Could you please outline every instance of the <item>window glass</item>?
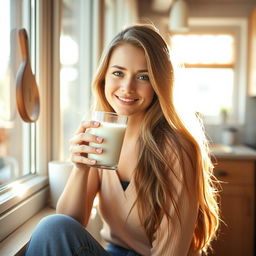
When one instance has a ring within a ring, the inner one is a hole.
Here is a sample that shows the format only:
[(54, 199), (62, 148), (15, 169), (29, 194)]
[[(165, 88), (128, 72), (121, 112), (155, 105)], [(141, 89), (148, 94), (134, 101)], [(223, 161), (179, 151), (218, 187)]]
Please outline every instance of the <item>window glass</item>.
[(64, 0), (62, 7), (61, 27), (60, 48), (60, 60), (61, 64), (60, 71), (60, 106), (62, 134), (61, 159), (68, 159), (69, 155), (69, 141), (83, 118), (87, 118), (90, 108), (91, 79), (92, 69), (92, 56), (91, 58), (92, 47), (91, 43), (92, 37), (91, 25), (92, 21), (92, 5), (93, 1), (87, 1), (79, 0), (75, 1), (69, 0)]
[(189, 68), (182, 71), (182, 74), (179, 79), (179, 82), (176, 87), (177, 92), (179, 92), (178, 100), (181, 101), (179, 104), (186, 102), (190, 102), (192, 109), (193, 107), (194, 112), (198, 112), (209, 118), (212, 117), (218, 117), (222, 109), (231, 109), (233, 102), (232, 100), (234, 79), (234, 70), (229, 68)]
[[(20, 117), (16, 108), (16, 85), (15, 81), (17, 72), (21, 61), (20, 51), (17, 38), (17, 29), (24, 27), (27, 29), (30, 40), (32, 36), (30, 32), (33, 28), (34, 25), (30, 18), (32, 12), (34, 7), (29, 1), (13, 0), (6, 0), (1, 2), (0, 15), (0, 36), (1, 40), (0, 49), (0, 54), (1, 58), (0, 65), (0, 189), (4, 187), (3, 185), (20, 177), (30, 173), (32, 165), (32, 160), (34, 163), (34, 157), (32, 157), (31, 142), (32, 144), (31, 133), (34, 129), (34, 126), (23, 122)], [(31, 52), (32, 62), (34, 61), (34, 54)], [(33, 38), (30, 42), (30, 47), (34, 42)]]
[(234, 97), (235, 83), (234, 79), (235, 75), (235, 37), (231, 34), (220, 34), (216, 33), (212, 34), (198, 34), (172, 35), (170, 45), (171, 57), (175, 65), (181, 65), (185, 68), (180, 68), (177, 73), (176, 100), (179, 107), (185, 102), (189, 102), (194, 112), (198, 112), (207, 123), (220, 123), (222, 117), (221, 113), (224, 111), (228, 112), (230, 117), (234, 117), (235, 102)]
[(90, 110), (92, 109), (91, 94), (91, 86), (92, 78), (98, 65), (98, 61), (103, 49), (112, 39), (114, 35), (124, 27), (135, 22), (137, 18), (137, 8), (135, 0), (126, 1), (122, 0), (107, 1), (93, 0), (83, 1), (85, 0), (63, 0), (61, 23), (60, 56), (61, 67), (60, 74), (60, 98), (61, 128), (62, 135), (61, 142), (62, 142), (60, 155), (62, 159), (68, 159), (69, 155), (69, 140), (73, 135), (82, 119), (86, 119), (90, 117)]
[(171, 46), (174, 57), (185, 64), (192, 64), (196, 63), (207, 64), (232, 64), (234, 61), (234, 37), (230, 34), (189, 34), (187, 35), (176, 35), (172, 37)]

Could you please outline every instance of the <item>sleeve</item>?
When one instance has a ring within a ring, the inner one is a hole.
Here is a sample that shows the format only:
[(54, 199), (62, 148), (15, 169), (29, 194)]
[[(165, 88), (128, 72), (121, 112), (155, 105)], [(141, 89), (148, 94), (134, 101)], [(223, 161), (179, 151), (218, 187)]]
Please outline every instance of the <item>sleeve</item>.
[[(175, 211), (175, 208), (171, 203), (169, 208), (171, 219), (168, 223), (167, 216), (164, 216), (158, 229), (156, 232), (156, 236), (153, 242), (151, 250), (151, 256), (178, 256), (199, 255), (201, 254), (190, 253), (189, 251), (193, 236), (196, 221), (198, 213), (198, 205), (196, 193), (196, 186), (195, 171), (193, 168), (188, 156), (183, 152), (184, 158), (184, 172), (182, 172), (181, 166), (178, 160), (174, 160), (173, 168), (174, 172), (170, 172), (169, 178), (175, 188), (176, 192), (174, 198), (177, 203), (177, 207), (179, 212), (180, 218), (178, 216)], [(185, 173), (187, 184), (185, 187), (184, 179), (182, 173)], [(178, 175), (178, 180), (176, 176), (176, 175)]]

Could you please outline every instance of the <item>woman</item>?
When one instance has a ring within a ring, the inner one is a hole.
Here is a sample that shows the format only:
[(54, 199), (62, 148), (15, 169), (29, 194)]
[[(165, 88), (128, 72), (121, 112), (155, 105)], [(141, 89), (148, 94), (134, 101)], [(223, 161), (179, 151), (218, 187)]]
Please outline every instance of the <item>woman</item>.
[[(27, 251), (27, 255), (137, 255), (174, 256), (197, 255), (202, 251), (207, 251), (218, 227), (218, 206), (216, 202), (216, 193), (212, 180), (212, 165), (207, 152), (205, 141), (197, 139), (185, 126), (179, 117), (173, 104), (173, 70), (167, 45), (159, 34), (152, 26), (144, 25), (137, 25), (125, 29), (114, 38), (102, 60), (93, 83), (96, 100), (96, 109), (128, 116), (128, 123), (117, 171), (99, 170), (93, 167), (97, 161), (87, 158), (88, 153), (103, 154), (102, 150), (90, 147), (88, 142), (102, 143), (103, 139), (90, 134), (89, 129), (100, 125), (97, 121), (82, 122), (76, 134), (71, 140), (71, 158), (75, 166), (57, 205), (57, 213), (65, 214), (48, 217), (41, 222), (33, 235)], [(99, 197), (99, 207), (104, 223), (101, 233), (108, 246), (104, 249), (93, 239), (83, 227), (87, 225), (92, 207), (93, 201), (97, 193)], [(48, 235), (42, 241), (42, 238), (46, 231)]]

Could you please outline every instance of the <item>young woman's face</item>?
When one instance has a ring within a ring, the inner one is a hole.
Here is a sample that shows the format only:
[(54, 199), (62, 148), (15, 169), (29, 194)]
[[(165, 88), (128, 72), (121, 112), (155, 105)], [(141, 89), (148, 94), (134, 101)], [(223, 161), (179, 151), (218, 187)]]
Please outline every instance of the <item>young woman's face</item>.
[(133, 115), (143, 115), (152, 102), (154, 95), (154, 91), (149, 80), (148, 70), (145, 55), (143, 50), (130, 44), (126, 43), (114, 49), (111, 55), (105, 78), (105, 95), (108, 102), (111, 106), (118, 114), (130, 116)]

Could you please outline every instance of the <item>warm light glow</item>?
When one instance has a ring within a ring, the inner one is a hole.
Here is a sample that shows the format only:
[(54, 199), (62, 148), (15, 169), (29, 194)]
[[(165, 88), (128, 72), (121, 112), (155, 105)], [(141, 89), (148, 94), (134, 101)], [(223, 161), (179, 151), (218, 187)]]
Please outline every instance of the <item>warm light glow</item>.
[[(187, 107), (188, 104), (190, 104), (190, 109), (193, 109), (194, 112), (199, 112), (205, 116), (218, 116), (222, 108), (230, 109), (232, 105), (234, 71), (231, 69), (210, 69), (188, 68), (186, 69), (181, 69), (177, 74), (176, 84), (175, 91), (175, 95), (176, 105), (180, 108)], [(184, 101), (186, 103), (184, 106)]]
[(10, 39), (9, 41), (10, 35), (10, 1), (3, 1), (1, 2), (0, 15), (0, 31), (1, 37), (4, 37), (4, 40), (1, 40), (0, 54), (1, 58), (0, 65), (0, 81), (4, 78), (6, 71), (7, 68), (9, 64), (10, 52)]
[(91, 209), (91, 214), (90, 218), (93, 219), (96, 217), (97, 213), (97, 207), (99, 203), (99, 199), (97, 195), (94, 200), (92, 210)]
[(62, 35), (60, 38), (60, 61), (62, 65), (73, 65), (77, 63), (78, 61), (78, 44), (69, 36)]
[(97, 213), (97, 209), (96, 208), (92, 208), (91, 213), (91, 214), (90, 218), (93, 219), (96, 217)]
[(219, 64), (231, 64), (234, 60), (234, 39), (232, 35), (226, 34), (191, 34), (187, 35), (173, 35), (171, 38), (171, 52), (173, 57), (177, 61), (181, 63), (198, 64), (206, 64), (210, 63)]
[(96, 207), (99, 205), (99, 200), (98, 196), (96, 196), (93, 203), (93, 206)]
[(12, 105), (10, 101), (11, 97), (11, 92), (10, 88), (11, 80), (10, 82), (11, 77), (10, 62), (10, 44), (11, 46), (10, 37), (10, 33), (11, 29), (10, 24), (10, 1), (6, 0), (1, 3), (0, 14), (0, 33), (1, 41), (0, 54), (1, 58), (0, 63), (0, 126), (5, 127), (11, 126), (8, 122), (11, 118), (12, 112)]
[(76, 68), (70, 67), (62, 67), (60, 71), (60, 75), (61, 83), (68, 83), (74, 81), (78, 78), (78, 72)]
[(13, 183), (10, 185), (12, 193), (16, 196), (21, 197), (24, 195), (27, 189), (25, 185), (23, 184), (21, 184), (16, 182), (14, 183)]
[[(230, 34), (190, 34), (184, 35), (176, 34), (171, 37), (171, 46), (170, 50), (171, 54), (171, 59), (175, 67), (183, 66), (181, 64), (194, 64), (194, 67), (184, 68), (177, 68), (175, 79), (175, 104), (180, 109), (184, 108), (184, 105), (189, 106), (189, 109), (200, 113), (203, 117), (218, 118), (220, 117), (220, 113), (223, 108), (231, 110), (233, 105), (234, 75), (234, 37)], [(207, 67), (203, 65), (207, 63)]]

